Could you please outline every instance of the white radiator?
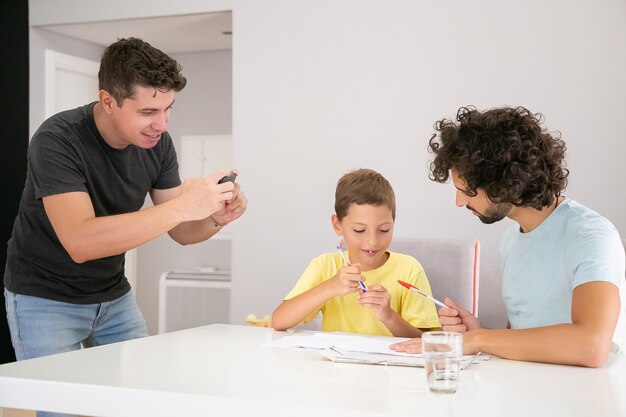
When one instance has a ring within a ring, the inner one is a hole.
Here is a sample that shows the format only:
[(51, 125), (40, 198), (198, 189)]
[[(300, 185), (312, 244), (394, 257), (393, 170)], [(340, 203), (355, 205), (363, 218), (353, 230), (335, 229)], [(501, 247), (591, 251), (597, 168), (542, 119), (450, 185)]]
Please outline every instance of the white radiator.
[(229, 271), (215, 271), (203, 268), (188, 270), (178, 270), (166, 271), (161, 275), (159, 285), (159, 309), (158, 332), (163, 333), (217, 323), (229, 323), (231, 277)]

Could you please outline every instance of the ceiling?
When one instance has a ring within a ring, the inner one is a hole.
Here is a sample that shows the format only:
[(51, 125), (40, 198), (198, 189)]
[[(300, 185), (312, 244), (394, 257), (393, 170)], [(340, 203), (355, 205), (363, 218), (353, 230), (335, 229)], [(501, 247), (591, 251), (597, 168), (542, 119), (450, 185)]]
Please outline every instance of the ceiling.
[(166, 53), (180, 53), (232, 49), (232, 12), (227, 12), (186, 15), (98, 22), (76, 24), (41, 26), (40, 28), (59, 33), (74, 38), (105, 46), (115, 42), (118, 38), (135, 37), (142, 39)]

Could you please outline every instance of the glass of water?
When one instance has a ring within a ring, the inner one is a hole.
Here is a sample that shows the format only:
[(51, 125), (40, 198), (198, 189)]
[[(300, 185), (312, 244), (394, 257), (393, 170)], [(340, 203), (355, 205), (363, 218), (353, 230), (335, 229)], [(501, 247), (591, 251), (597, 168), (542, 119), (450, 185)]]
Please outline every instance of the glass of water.
[(428, 387), (431, 392), (440, 393), (452, 393), (456, 392), (460, 368), (460, 362), (462, 358), (462, 333), (443, 331), (431, 331), (422, 334), (422, 350), (425, 363), (425, 367)]

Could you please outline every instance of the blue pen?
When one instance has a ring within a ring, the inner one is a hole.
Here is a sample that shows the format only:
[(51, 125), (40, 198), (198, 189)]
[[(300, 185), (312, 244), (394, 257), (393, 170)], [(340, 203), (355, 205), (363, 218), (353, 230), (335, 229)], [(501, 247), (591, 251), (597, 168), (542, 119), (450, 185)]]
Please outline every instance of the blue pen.
[[(349, 260), (347, 258), (342, 250), (338, 245), (337, 248), (337, 249), (339, 253), (343, 259), (346, 264), (346, 265), (351, 266), (351, 264)], [(366, 292), (366, 288), (363, 282), (361, 281), (359, 281), (359, 286), (363, 292)]]

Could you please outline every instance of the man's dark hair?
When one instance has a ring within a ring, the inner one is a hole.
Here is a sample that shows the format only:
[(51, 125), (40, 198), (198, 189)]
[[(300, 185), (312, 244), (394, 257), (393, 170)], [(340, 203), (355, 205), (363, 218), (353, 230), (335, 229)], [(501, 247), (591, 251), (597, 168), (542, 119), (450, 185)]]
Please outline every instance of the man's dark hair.
[(181, 73), (181, 66), (173, 59), (158, 49), (153, 47), (148, 43), (136, 38), (131, 37), (120, 39), (106, 48), (102, 56), (98, 75), (99, 81), (99, 89), (107, 91), (116, 100), (118, 107), (122, 105), (124, 99), (133, 97), (135, 86), (155, 87), (155, 95), (157, 90), (163, 92), (173, 90), (178, 93), (186, 86), (186, 79)]
[(516, 206), (529, 206), (539, 210), (551, 204), (565, 189), (569, 172), (564, 166), (564, 161), (566, 146), (559, 132), (551, 134), (542, 128), (543, 117), (540, 113), (534, 114), (524, 107), (492, 109), (480, 112), (474, 106), (460, 107), (456, 117), (457, 124), (451, 120), (443, 119), (436, 122), (434, 127), (439, 133), (434, 133), (429, 142), (429, 151), (436, 156), (430, 165), (430, 180), (442, 183), (448, 181), (450, 169), (454, 167), (466, 184), (465, 192), (470, 196), (475, 196), (478, 188), (484, 189), (491, 202), (499, 203), (510, 203)]

